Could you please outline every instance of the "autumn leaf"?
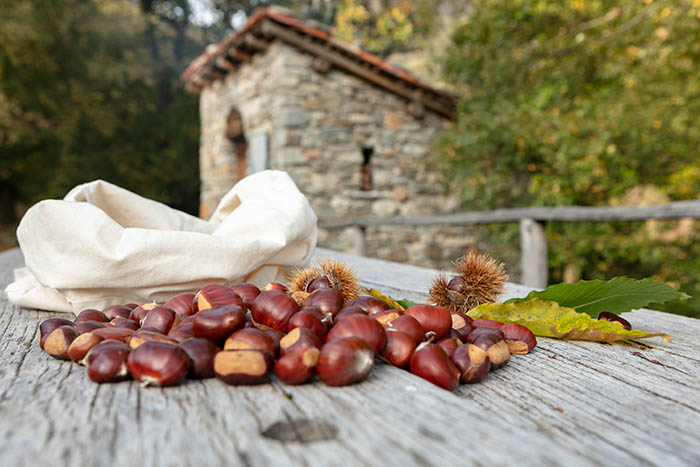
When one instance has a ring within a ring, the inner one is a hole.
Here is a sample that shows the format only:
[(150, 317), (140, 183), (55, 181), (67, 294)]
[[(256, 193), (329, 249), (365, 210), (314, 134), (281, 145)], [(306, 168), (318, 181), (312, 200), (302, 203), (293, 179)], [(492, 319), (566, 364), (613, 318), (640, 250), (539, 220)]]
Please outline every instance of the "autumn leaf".
[(637, 329), (625, 330), (621, 323), (594, 319), (586, 313), (578, 312), (572, 308), (562, 306), (555, 302), (537, 298), (526, 301), (521, 301), (507, 304), (499, 303), (484, 304), (470, 310), (467, 314), (474, 319), (482, 318), (495, 320), (505, 323), (518, 323), (528, 328), (537, 336), (571, 340), (579, 340), (603, 342), (611, 342), (652, 337), (662, 337), (665, 342), (671, 342), (670, 336), (662, 333), (648, 333)]
[[(414, 303), (407, 300), (397, 301), (391, 297), (383, 294), (381, 291), (371, 288), (367, 290), (367, 294), (382, 301), (387, 304), (390, 308), (399, 310), (403, 311), (409, 306)], [(401, 304), (402, 302), (406, 305), (410, 302), (408, 306), (404, 306)]]

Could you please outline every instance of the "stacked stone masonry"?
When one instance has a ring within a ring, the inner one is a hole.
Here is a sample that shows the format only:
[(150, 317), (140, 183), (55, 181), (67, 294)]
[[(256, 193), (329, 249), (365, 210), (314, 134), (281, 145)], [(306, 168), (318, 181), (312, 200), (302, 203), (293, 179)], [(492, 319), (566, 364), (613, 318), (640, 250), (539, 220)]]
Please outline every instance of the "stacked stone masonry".
[[(438, 132), (449, 124), (448, 120), (428, 110), (420, 120), (412, 117), (406, 100), (355, 76), (334, 68), (322, 74), (312, 68), (313, 57), (277, 40), (265, 53), (255, 55), (249, 63), (203, 90), (200, 97), (201, 135), (200, 147), (201, 195), (201, 217), (209, 217), (221, 197), (238, 179), (233, 143), (227, 139), (225, 132), (227, 117), (234, 107), (241, 113), (247, 138), (265, 132), (268, 138), (268, 166), (272, 169), (286, 170), (309, 199), (321, 222), (355, 217), (454, 212), (459, 206), (455, 196), (447, 195), (429, 165), (431, 146)], [(483, 246), (486, 233), (485, 228), (443, 227), (417, 228), (407, 227), (378, 227), (367, 230), (366, 255), (430, 267), (443, 268), (468, 248)], [(318, 245), (342, 251), (352, 251), (353, 235), (347, 230), (320, 230)], [(362, 144), (374, 147), (372, 159), (373, 190), (361, 191)]]

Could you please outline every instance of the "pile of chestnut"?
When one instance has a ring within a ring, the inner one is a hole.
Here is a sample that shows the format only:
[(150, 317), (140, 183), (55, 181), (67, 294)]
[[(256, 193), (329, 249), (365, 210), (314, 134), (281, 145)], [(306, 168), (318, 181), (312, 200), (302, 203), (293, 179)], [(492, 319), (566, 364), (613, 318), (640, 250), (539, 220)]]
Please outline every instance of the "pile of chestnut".
[(471, 318), (439, 306), (419, 304), (402, 311), (390, 308), (385, 302), (368, 295), (344, 303), (343, 294), (320, 281), (311, 293), (293, 299), (282, 284), (270, 283), (262, 291), (252, 284), (242, 283), (230, 287), (217, 284), (208, 285), (195, 293), (183, 293), (162, 304), (111, 306), (103, 310), (87, 309), (78, 314), (74, 321), (58, 318), (47, 319), (40, 324), (38, 334), (40, 347), (53, 357), (70, 360), (87, 366), (89, 378), (99, 383), (134, 379), (148, 385), (168, 386), (180, 383), (187, 377), (197, 379), (215, 377), (228, 384), (258, 384), (268, 380), (272, 372), (286, 384), (302, 384), (318, 376), (321, 381), (332, 386), (348, 385), (363, 380), (373, 368), (375, 356), (448, 390), (453, 390), (461, 383), (480, 382), (490, 371), (506, 364), (512, 354), (526, 354), (536, 346), (535, 336), (524, 326)]

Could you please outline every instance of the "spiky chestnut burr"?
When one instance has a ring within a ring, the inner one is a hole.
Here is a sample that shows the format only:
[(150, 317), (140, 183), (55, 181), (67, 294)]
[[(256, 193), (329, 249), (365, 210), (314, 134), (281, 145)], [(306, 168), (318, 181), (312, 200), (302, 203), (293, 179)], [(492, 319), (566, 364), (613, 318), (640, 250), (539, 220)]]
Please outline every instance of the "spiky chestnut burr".
[(508, 277), (505, 272), (503, 264), (485, 254), (480, 254), (475, 250), (471, 250), (454, 263), (458, 274), (450, 277), (442, 273), (434, 280), (429, 291), (430, 297), (430, 303), (448, 308), (451, 312), (460, 312), (464, 313), (481, 304), (495, 302), (501, 292)]
[(337, 262), (329, 259), (319, 264), (319, 267), (313, 266), (307, 268), (294, 270), (288, 279), (289, 284), (288, 289), (291, 296), (299, 303), (303, 302), (308, 295), (315, 290), (321, 288), (334, 288), (340, 291), (345, 302), (359, 297), (360, 287), (356, 276), (353, 270), (342, 262)]

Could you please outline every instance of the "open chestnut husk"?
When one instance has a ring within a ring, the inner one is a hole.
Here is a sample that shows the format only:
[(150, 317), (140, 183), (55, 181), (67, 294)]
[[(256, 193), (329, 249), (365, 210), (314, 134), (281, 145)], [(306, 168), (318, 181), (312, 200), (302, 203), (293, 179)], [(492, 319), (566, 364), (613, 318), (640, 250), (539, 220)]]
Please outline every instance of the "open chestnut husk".
[(184, 340), (178, 345), (183, 349), (190, 359), (191, 363), (188, 375), (194, 379), (201, 379), (210, 378), (215, 376), (213, 364), (215, 356), (221, 349), (208, 339), (192, 337)]
[(628, 330), (632, 329), (631, 325), (628, 321), (621, 317), (612, 313), (608, 312), (601, 312), (597, 319), (600, 320), (605, 320), (611, 322), (617, 322), (621, 323), (624, 329)]
[(325, 384), (333, 386), (349, 385), (362, 380), (369, 374), (374, 365), (373, 352), (365, 341), (356, 337), (347, 337), (327, 342), (321, 349), (316, 366), (316, 370), (319, 377)]
[(320, 350), (316, 348), (303, 348), (287, 353), (276, 362), (274, 368), (275, 375), (282, 381), (287, 384), (301, 384), (310, 380), (314, 374), (316, 364), (320, 355)]
[(376, 320), (370, 316), (358, 315), (354, 315), (348, 317), (337, 323), (329, 332), (326, 338), (326, 343), (340, 338), (351, 337), (358, 337), (368, 343), (373, 353), (378, 355), (382, 353), (387, 341), (387, 336), (384, 327)]
[(489, 372), (491, 368), (491, 363), (489, 358), (487, 352), (477, 345), (471, 344), (463, 344), (456, 349), (451, 358), (457, 368), (460, 372), (460, 383), (472, 384), (481, 382)]
[(431, 332), (435, 332), (435, 339), (440, 339), (448, 334), (452, 326), (452, 317), (450, 311), (445, 307), (421, 304), (411, 306), (405, 310), (404, 314), (415, 318), (421, 325), (426, 333)]
[(263, 350), (225, 350), (216, 354), (214, 361), (214, 370), (217, 378), (228, 384), (235, 385), (243, 385), (260, 384), (266, 382), (274, 365), (274, 357), (270, 352)]
[(282, 332), (287, 332), (289, 319), (299, 310), (297, 303), (288, 295), (278, 290), (262, 291), (255, 300), (251, 309), (251, 317), (257, 327), (268, 328), (272, 328)]
[(200, 337), (207, 338), (219, 343), (224, 340), (231, 334), (245, 325), (246, 315), (244, 308), (237, 305), (228, 305), (217, 308), (212, 308), (201, 311), (194, 315), (193, 324), (193, 332), (196, 337)]
[(133, 377), (144, 385), (168, 386), (178, 384), (184, 380), (189, 370), (190, 364), (190, 359), (187, 354), (179, 345), (162, 342), (151, 341), (144, 343), (130, 353), (127, 359), (128, 370)]
[(437, 344), (423, 343), (416, 348), (410, 360), (410, 372), (446, 390), (453, 391), (459, 385), (459, 371), (441, 347)]
[(126, 363), (131, 350), (126, 344), (118, 341), (102, 341), (90, 350), (89, 357), (85, 358), (89, 378), (93, 381), (99, 383), (116, 382), (125, 380), (131, 378)]
[(534, 334), (525, 326), (515, 323), (510, 323), (502, 326), (499, 330), (503, 333), (510, 352), (511, 354), (518, 355), (523, 355), (529, 353), (537, 344)]

